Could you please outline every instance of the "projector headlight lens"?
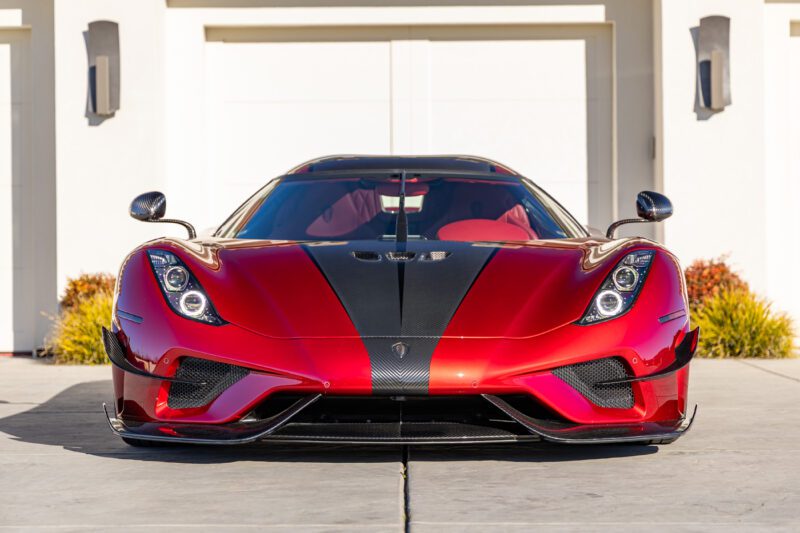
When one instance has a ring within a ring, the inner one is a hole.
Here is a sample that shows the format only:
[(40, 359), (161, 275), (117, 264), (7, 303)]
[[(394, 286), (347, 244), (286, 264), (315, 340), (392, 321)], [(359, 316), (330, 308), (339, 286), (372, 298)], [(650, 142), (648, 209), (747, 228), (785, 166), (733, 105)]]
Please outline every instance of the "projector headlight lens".
[(192, 317), (197, 317), (202, 315), (206, 309), (207, 305), (207, 297), (198, 291), (187, 291), (181, 296), (179, 303), (181, 311), (185, 314)]
[(639, 275), (637, 271), (633, 268), (628, 266), (620, 266), (615, 269), (612, 276), (615, 287), (618, 291), (626, 292), (634, 290), (638, 281)]
[(595, 304), (600, 315), (607, 317), (616, 316), (621, 310), (624, 302), (620, 294), (612, 290), (600, 291), (595, 300)]
[(604, 281), (578, 324), (587, 325), (606, 321), (622, 315), (632, 307), (643, 285), (653, 259), (655, 252), (651, 250), (639, 250), (626, 255), (612, 271)]
[(185, 290), (189, 281), (189, 273), (183, 266), (172, 266), (167, 269), (164, 275), (164, 282), (166, 290), (173, 292), (179, 292)]
[(217, 313), (200, 283), (176, 254), (163, 250), (154, 249), (147, 252), (152, 268), (163, 294), (169, 305), (176, 313), (186, 318), (212, 325), (222, 325), (226, 323)]

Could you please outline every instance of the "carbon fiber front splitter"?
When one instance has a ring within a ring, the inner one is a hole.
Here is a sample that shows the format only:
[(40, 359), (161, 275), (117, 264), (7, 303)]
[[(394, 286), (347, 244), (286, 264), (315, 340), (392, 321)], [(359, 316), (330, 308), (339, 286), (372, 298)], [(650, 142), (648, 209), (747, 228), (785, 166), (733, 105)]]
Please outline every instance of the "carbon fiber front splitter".
[(612, 443), (641, 442), (657, 444), (666, 444), (672, 442), (689, 430), (694, 420), (697, 410), (697, 405), (693, 408), (691, 416), (668, 422), (646, 422), (615, 424), (571, 424), (541, 420), (525, 415), (500, 398), (490, 395), (483, 395), (487, 400), (532, 433), (538, 435), (544, 440), (552, 442), (570, 444), (589, 444)]
[(268, 419), (250, 423), (244, 422), (222, 425), (153, 422), (131, 423), (106, 414), (113, 433), (127, 439), (195, 444), (232, 445), (265, 440), (287, 442), (317, 442), (361, 444), (458, 444), (546, 441), (568, 444), (628, 443), (633, 442), (664, 444), (674, 441), (690, 428), (696, 412), (696, 406), (691, 416), (671, 422), (648, 422), (621, 424), (570, 424), (536, 419), (526, 415), (496, 396), (482, 395), (486, 400), (508, 416), (513, 427), (507, 429), (455, 423), (430, 422), (394, 423), (292, 423), (291, 419), (318, 399), (321, 395), (312, 395), (301, 399), (281, 413)]
[(318, 394), (304, 397), (279, 414), (270, 418), (251, 423), (240, 422), (223, 425), (217, 425), (182, 423), (150, 422), (136, 423), (124, 421), (109, 414), (107, 407), (103, 403), (103, 408), (112, 431), (119, 436), (127, 439), (195, 444), (229, 445), (250, 443), (265, 438), (276, 431), (302, 410), (320, 398)]

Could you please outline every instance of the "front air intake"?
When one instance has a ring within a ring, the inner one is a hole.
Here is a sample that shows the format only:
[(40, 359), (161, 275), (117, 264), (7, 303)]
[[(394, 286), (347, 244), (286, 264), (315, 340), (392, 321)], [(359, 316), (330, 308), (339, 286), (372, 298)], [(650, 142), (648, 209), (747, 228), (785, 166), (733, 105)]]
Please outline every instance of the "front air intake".
[(192, 382), (199, 382), (198, 384), (192, 383), (177, 382), (170, 385), (167, 404), (170, 408), (181, 409), (205, 406), (215, 399), (225, 390), (249, 374), (249, 370), (245, 368), (198, 358), (184, 357), (181, 361), (175, 376), (176, 378)]
[(553, 370), (552, 374), (569, 384), (595, 405), (608, 408), (632, 408), (634, 404), (634, 397), (631, 383), (624, 383), (609, 385), (598, 385), (598, 383), (632, 377), (622, 359), (618, 357), (611, 357), (557, 368)]

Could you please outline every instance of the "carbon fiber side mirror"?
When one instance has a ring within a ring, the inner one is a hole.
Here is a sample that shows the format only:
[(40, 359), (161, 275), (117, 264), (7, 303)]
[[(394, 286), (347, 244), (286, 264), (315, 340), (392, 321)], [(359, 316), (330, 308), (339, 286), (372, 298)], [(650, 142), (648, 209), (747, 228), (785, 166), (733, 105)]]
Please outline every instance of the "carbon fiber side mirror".
[(166, 209), (166, 199), (163, 193), (157, 191), (154, 191), (141, 194), (132, 201), (129, 211), (130, 216), (135, 219), (146, 222), (158, 220), (164, 217)]
[(187, 229), (189, 239), (194, 239), (196, 236), (195, 228), (189, 223), (181, 220), (163, 218), (166, 211), (166, 199), (163, 193), (156, 191), (141, 194), (134, 199), (131, 204), (129, 209), (129, 213), (132, 218), (142, 221), (147, 222), (172, 223), (180, 225)]

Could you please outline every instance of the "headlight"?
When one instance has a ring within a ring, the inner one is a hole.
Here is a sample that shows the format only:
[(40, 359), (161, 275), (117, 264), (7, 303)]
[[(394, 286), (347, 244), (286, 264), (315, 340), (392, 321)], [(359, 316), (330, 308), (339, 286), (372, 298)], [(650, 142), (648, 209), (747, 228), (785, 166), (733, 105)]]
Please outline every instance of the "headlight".
[(189, 281), (189, 273), (183, 266), (173, 266), (168, 268), (167, 268), (164, 274), (164, 285), (167, 290), (173, 292), (179, 292), (185, 290)]
[(623, 314), (631, 308), (643, 285), (654, 255), (653, 250), (633, 252), (624, 257), (605, 280), (596, 294), (583, 317), (578, 323), (583, 325), (592, 324), (611, 319)]
[(172, 309), (181, 316), (213, 325), (221, 325), (225, 323), (219, 316), (199, 283), (179, 258), (173, 253), (161, 250), (148, 250), (148, 257), (163, 294)]

